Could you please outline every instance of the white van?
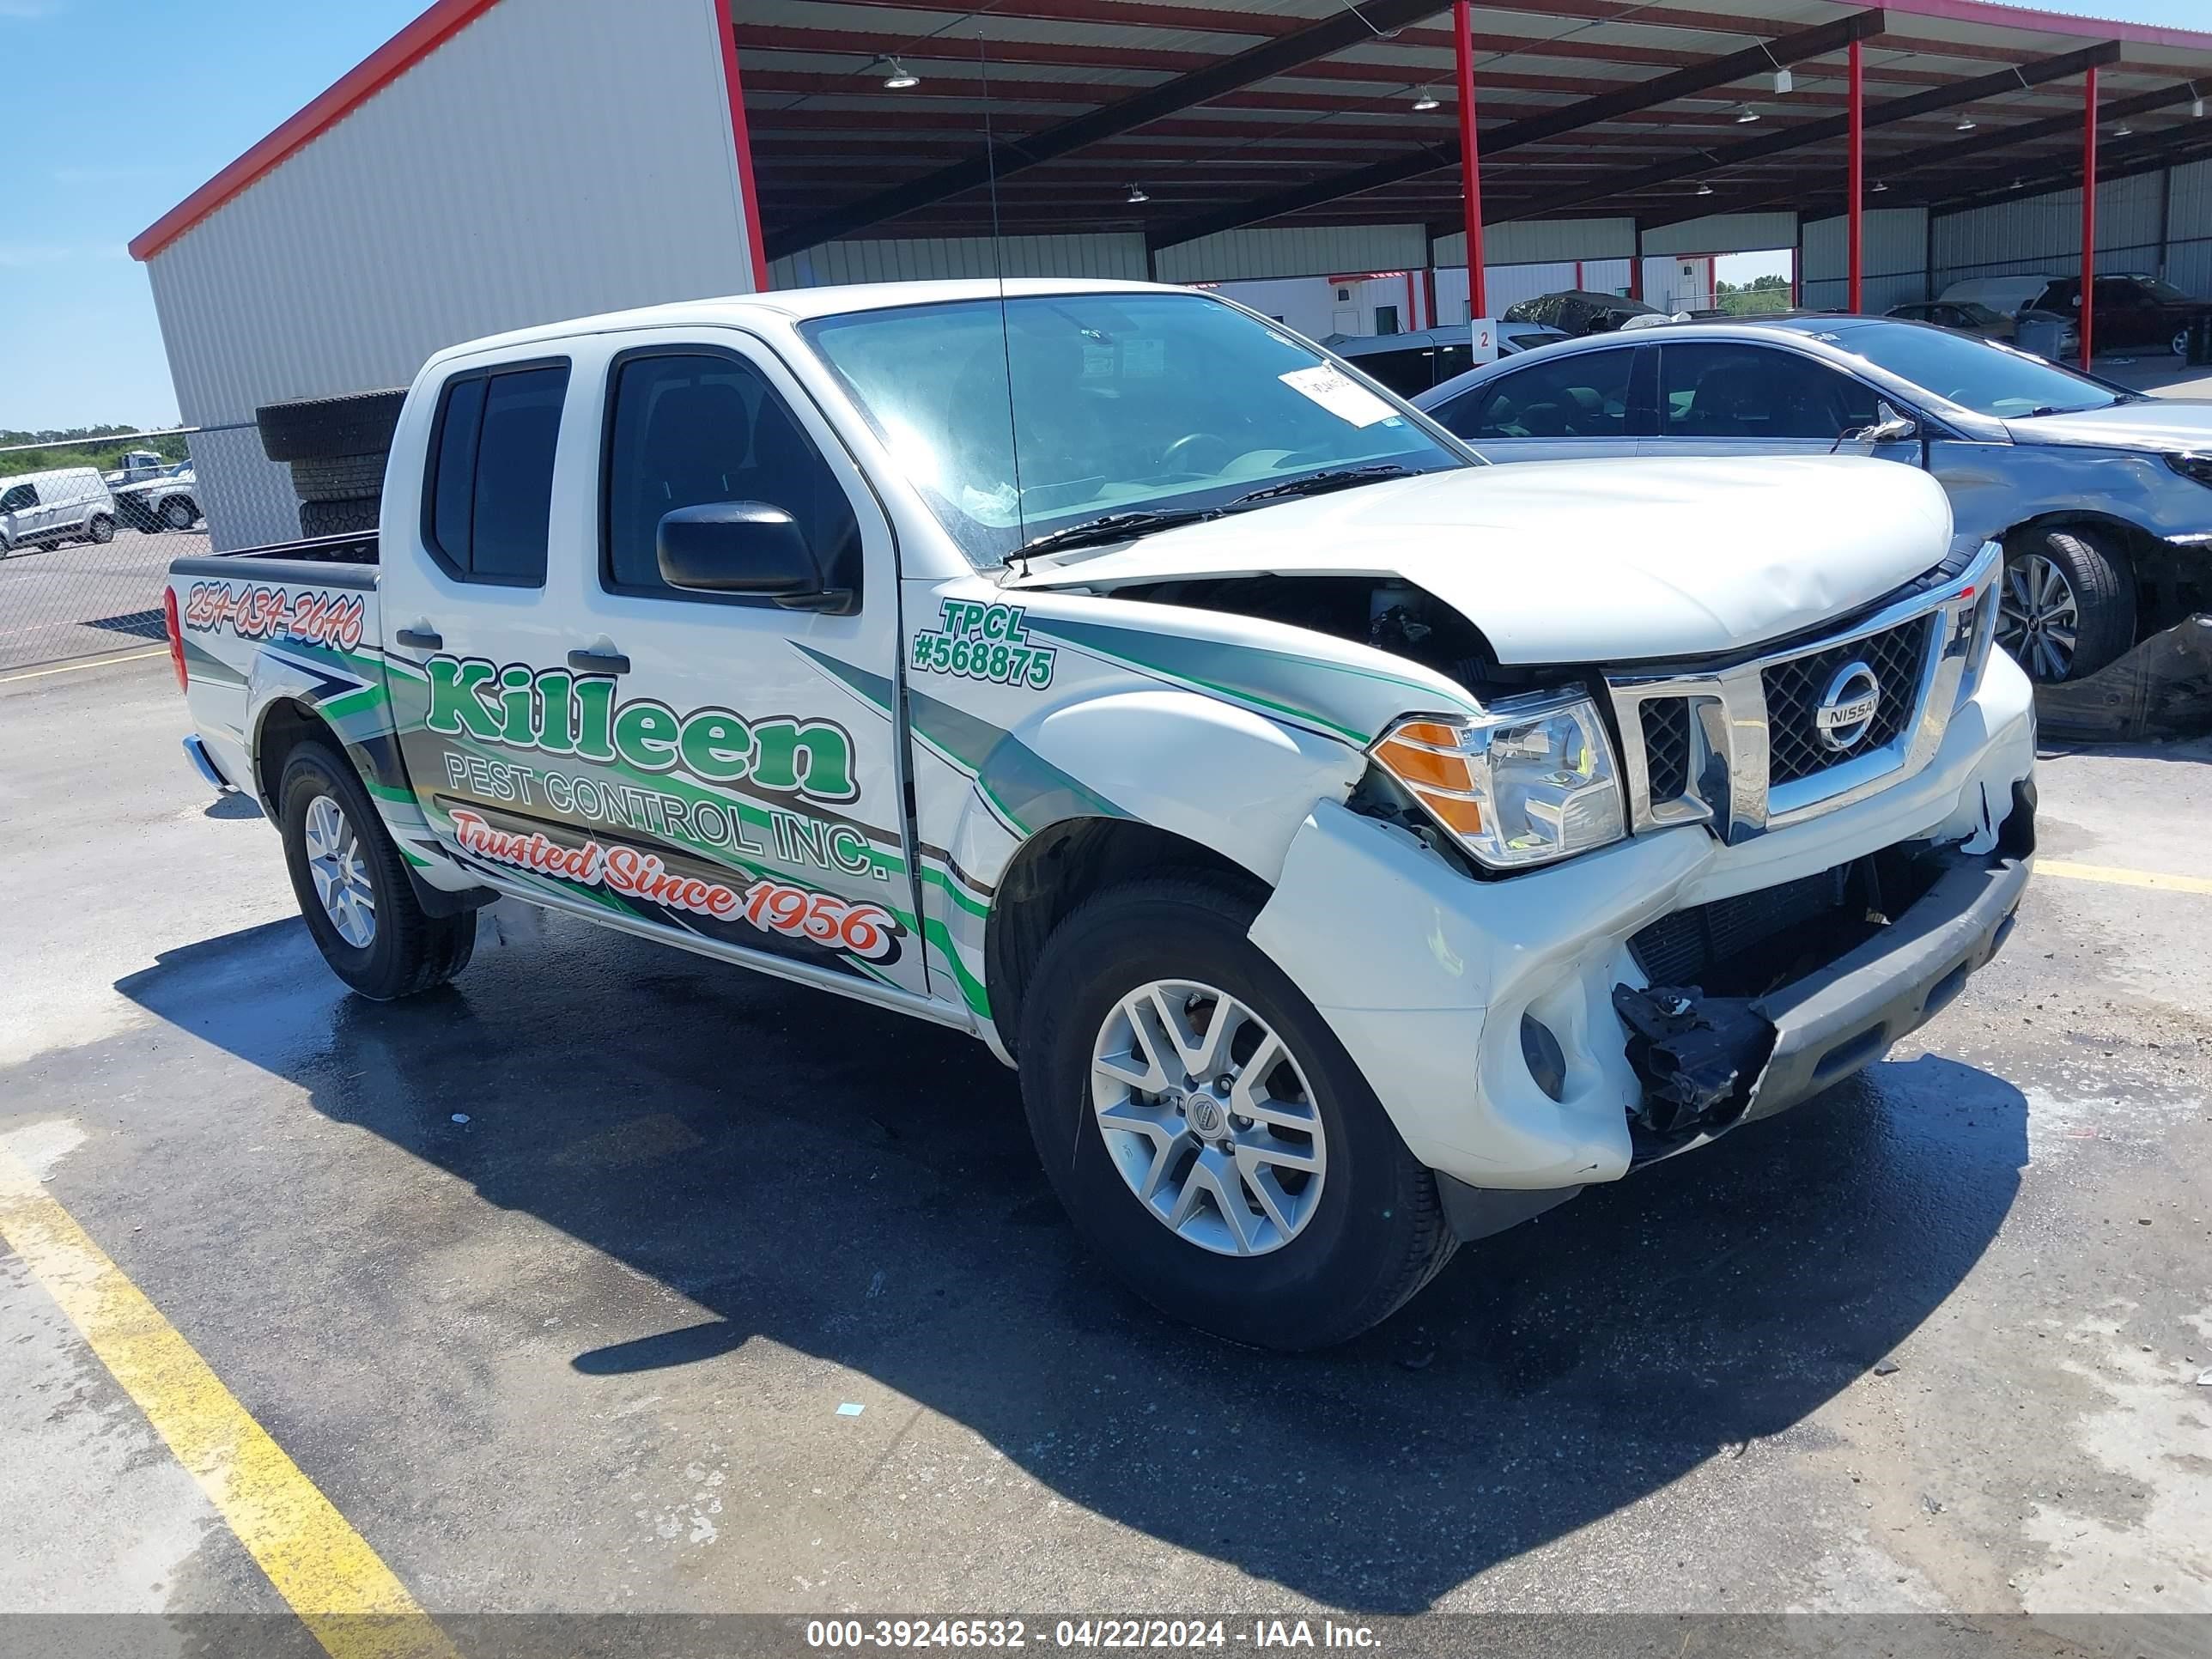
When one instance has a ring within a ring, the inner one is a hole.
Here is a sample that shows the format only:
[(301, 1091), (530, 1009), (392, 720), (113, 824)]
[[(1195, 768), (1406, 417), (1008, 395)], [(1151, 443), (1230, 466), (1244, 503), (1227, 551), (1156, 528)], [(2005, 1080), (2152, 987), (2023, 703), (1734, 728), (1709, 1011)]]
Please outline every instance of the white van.
[(90, 467), (74, 467), (0, 479), (0, 558), (25, 546), (52, 547), (73, 539), (105, 544), (112, 539), (115, 526), (115, 501), (99, 470)]

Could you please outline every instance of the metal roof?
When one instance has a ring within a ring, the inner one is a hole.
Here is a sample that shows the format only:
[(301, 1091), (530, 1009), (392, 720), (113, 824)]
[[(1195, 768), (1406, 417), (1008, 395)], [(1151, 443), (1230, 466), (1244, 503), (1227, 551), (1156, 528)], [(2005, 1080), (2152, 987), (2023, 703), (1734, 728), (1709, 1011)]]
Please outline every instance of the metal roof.
[[(1244, 224), (1416, 222), (1457, 229), (1460, 191), (1450, 9), (1425, 0), (750, 0), (736, 23), (763, 218), (772, 258), (840, 235), (978, 235), (994, 228), (988, 155), (996, 156), (997, 228), (1006, 234), (1140, 229), (1155, 247)], [(1864, 39), (1867, 178), (1886, 186), (1879, 205), (1945, 207), (2079, 178), (2082, 69), (2100, 64), (2104, 177), (2212, 154), (2212, 120), (2192, 118), (2193, 81), (2212, 95), (2212, 33), (2124, 24), (1965, 0), (1902, 0), (1874, 7), (1822, 0), (1485, 0), (1474, 16), (1486, 220), (1629, 215), (1651, 224), (1766, 206), (1831, 214), (1843, 209), (1846, 43)], [(904, 91), (882, 86), (893, 58), (921, 81)], [(1780, 65), (1792, 70), (1793, 90), (1774, 92)], [(1411, 107), (1425, 88), (1440, 106)]]
[[(1437, 0), (716, 0), (734, 29), (760, 216), (770, 258), (857, 233), (880, 237), (1140, 232), (1155, 248), (1242, 225), (1409, 223), (1461, 228), (1451, 10)], [(2212, 33), (2118, 23), (1966, 0), (1484, 0), (1474, 19), (1486, 221), (1611, 216), (1652, 225), (1765, 207), (1829, 215), (1843, 209), (1846, 44), (1864, 41), (1867, 175), (1887, 206), (1954, 207), (2079, 179), (2081, 69), (2100, 64), (2105, 118), (2100, 175), (2112, 178), (2212, 154), (2212, 120), (2191, 116), (2197, 86), (2212, 94)], [(421, 18), (132, 243), (148, 258), (327, 129), (498, 0), (437, 0)], [(893, 59), (920, 80), (902, 91), (883, 85)], [(1787, 95), (1773, 89), (1782, 65), (1796, 82)], [(1439, 106), (1413, 109), (1425, 88)]]

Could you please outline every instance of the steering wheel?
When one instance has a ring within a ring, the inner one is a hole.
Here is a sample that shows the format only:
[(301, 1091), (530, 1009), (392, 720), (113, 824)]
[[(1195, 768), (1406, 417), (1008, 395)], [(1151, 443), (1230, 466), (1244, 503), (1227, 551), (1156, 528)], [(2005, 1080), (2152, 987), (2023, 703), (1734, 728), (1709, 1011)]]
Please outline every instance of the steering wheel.
[[(1221, 472), (1235, 458), (1228, 441), (1215, 434), (1193, 431), (1170, 442), (1163, 453), (1160, 465), (1169, 471), (1200, 474)], [(1212, 465), (1205, 465), (1201, 456), (1212, 459)]]

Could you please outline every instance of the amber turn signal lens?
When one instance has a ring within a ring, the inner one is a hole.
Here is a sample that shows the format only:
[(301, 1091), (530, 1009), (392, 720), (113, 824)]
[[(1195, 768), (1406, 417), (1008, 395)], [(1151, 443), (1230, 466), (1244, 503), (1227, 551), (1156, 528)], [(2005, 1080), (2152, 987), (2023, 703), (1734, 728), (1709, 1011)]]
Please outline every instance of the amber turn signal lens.
[(1438, 754), (1401, 739), (1412, 732), (1431, 728), (1404, 728), (1377, 747), (1376, 755), (1399, 779), (1410, 785), (1427, 784), (1438, 788), (1468, 793), (1473, 789), (1473, 781), (1465, 759), (1458, 754)]
[(1479, 836), (1483, 829), (1480, 810), (1477, 801), (1415, 790), (1414, 793), (1426, 808), (1455, 833), (1468, 836)]

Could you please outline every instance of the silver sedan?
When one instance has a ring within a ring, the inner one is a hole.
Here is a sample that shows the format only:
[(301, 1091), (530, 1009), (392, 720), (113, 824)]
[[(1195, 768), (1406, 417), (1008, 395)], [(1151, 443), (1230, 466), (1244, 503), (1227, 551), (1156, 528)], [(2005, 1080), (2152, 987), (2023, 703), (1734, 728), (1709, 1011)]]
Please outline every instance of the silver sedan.
[(1694, 323), (1578, 340), (1471, 371), (1422, 393), (1414, 403), (1493, 462), (1604, 457), (1838, 453), (1871, 454), (1929, 470), (1948, 489), (1961, 545), (2000, 540), (2008, 552), (1999, 639), (2037, 680), (2060, 681), (2094, 674), (2141, 639), (2212, 603), (2212, 401), (2151, 398), (1999, 345), (1923, 324), (1883, 318), (1811, 315), (1765, 322)]

